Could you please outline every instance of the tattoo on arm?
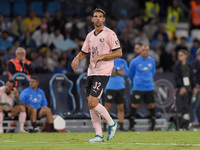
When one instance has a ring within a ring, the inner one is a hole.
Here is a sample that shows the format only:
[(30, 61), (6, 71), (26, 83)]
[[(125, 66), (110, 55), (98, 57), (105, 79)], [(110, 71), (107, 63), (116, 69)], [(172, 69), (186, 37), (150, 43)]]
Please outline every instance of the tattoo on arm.
[(15, 97), (15, 100), (18, 105), (21, 104), (21, 99), (20, 101), (19, 97)]

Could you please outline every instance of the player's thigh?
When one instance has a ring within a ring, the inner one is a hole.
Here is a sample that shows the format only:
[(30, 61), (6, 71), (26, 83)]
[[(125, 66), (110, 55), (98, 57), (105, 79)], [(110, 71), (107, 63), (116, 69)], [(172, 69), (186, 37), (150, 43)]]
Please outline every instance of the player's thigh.
[(99, 98), (100, 98), (108, 82), (109, 78), (109, 76), (94, 76), (93, 81), (91, 87), (90, 94), (88, 94), (94, 97)]
[(116, 103), (119, 104), (124, 104), (125, 102), (125, 89), (119, 89), (121, 90), (117, 90)]
[(133, 91), (132, 94), (132, 104), (141, 104), (143, 100), (143, 92), (141, 91)]
[(148, 92), (144, 92), (144, 101), (146, 104), (155, 103), (155, 97), (154, 93), (155, 95), (154, 91), (146, 91)]
[(0, 105), (0, 112), (3, 112), (3, 107), (4, 106)]
[(108, 90), (110, 89), (106, 90), (106, 98), (105, 102), (107, 103), (111, 103), (115, 102), (116, 97), (117, 93), (117, 91), (115, 90)]
[(26, 106), (26, 111), (27, 113), (29, 118), (31, 118), (31, 116), (36, 116), (37, 115), (37, 111), (34, 107), (30, 106)]
[(50, 108), (46, 107), (41, 107), (40, 111), (39, 109), (38, 112), (38, 118), (42, 118), (41, 117), (47, 116), (47, 114), (51, 113), (51, 112)]

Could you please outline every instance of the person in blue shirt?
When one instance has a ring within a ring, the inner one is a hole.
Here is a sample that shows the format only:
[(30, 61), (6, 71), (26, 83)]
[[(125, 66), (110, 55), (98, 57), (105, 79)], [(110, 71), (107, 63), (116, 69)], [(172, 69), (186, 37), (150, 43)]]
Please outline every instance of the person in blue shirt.
[(56, 132), (55, 128), (54, 130), (52, 111), (51, 113), (51, 109), (46, 106), (48, 105), (44, 91), (42, 89), (38, 88), (39, 82), (39, 78), (35, 76), (31, 76), (30, 82), (29, 83), (29, 87), (23, 90), (20, 94), (21, 103), (26, 106), (29, 118), (30, 118), (33, 128), (33, 132), (39, 132), (39, 130), (36, 123), (37, 119), (44, 117), (46, 117), (48, 122), (50, 126), (51, 132)]
[[(123, 129), (124, 113), (124, 106), (125, 98), (124, 100), (125, 88), (125, 83), (124, 76), (128, 76), (128, 72), (129, 72), (128, 66), (126, 60), (125, 60), (121, 58), (116, 58), (118, 59), (114, 59), (114, 66), (111, 77), (110, 78), (107, 84), (106, 89), (106, 97), (105, 108), (109, 111), (113, 102), (114, 102), (117, 104), (118, 116), (117, 114), (118, 118), (119, 130), (121, 131), (125, 131), (124, 127)], [(104, 121), (104, 125), (103, 130), (106, 131), (107, 129), (107, 124), (105, 119)]]
[(135, 131), (134, 124), (135, 126), (135, 120), (137, 109), (138, 108), (140, 103), (143, 101), (146, 103), (147, 103), (149, 111), (150, 111), (151, 119), (151, 125), (149, 129), (152, 130), (154, 130), (155, 126), (155, 113), (154, 102), (155, 104), (154, 95), (154, 87), (153, 78), (155, 74), (156, 68), (155, 61), (149, 56), (149, 46), (147, 45), (143, 45), (141, 49), (141, 52), (139, 56), (135, 58), (130, 62), (129, 69), (129, 76), (132, 81), (133, 85), (132, 92), (133, 90), (132, 97), (131, 111), (130, 120), (130, 125), (129, 129), (133, 131)]

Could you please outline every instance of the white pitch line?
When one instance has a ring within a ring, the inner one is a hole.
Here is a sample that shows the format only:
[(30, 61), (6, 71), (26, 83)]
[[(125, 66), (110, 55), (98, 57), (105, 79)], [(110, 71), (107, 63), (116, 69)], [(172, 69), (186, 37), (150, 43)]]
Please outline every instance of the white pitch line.
[(56, 143), (60, 144), (64, 143), (65, 144), (70, 142), (52, 142), (54, 141), (50, 142), (38, 141), (15, 141), (7, 140), (3, 140), (5, 141), (0, 141), (0, 143), (6, 142), (7, 143), (12, 143), (16, 142), (25, 143), (48, 143), (46, 144), (52, 143)]
[[(170, 145), (173, 146), (195, 146), (199, 147), (200, 145), (200, 144), (184, 144), (170, 143), (112, 143), (115, 144), (119, 144), (119, 145), (123, 144), (124, 146), (124, 144), (135, 145), (145, 145), (160, 146)], [(99, 143), (100, 144), (111, 144), (109, 143), (105, 143), (101, 142), (103, 143)], [(98, 142), (93, 142), (97, 144)]]
[[(119, 144), (119, 145), (123, 144), (136, 145), (145, 145), (160, 146), (170, 145), (173, 146), (195, 146), (199, 147), (200, 145), (200, 144), (185, 144), (169, 143), (113, 143), (115, 144)], [(25, 143), (43, 143), (43, 144), (45, 143), (50, 144), (48, 143), (53, 143), (57, 144), (56, 143), (60, 144), (64, 143), (62, 144), (69, 144), (69, 142), (52, 142), (36, 141), (18, 141), (4, 140), (5, 141), (0, 141), (0, 143), (5, 143), (3, 142), (8, 143), (12, 143), (16, 142)], [(101, 142), (94, 142), (95, 144), (99, 143), (100, 144), (110, 144), (112, 143), (106, 142), (107, 143)], [(89, 142), (84, 142), (87, 143)]]

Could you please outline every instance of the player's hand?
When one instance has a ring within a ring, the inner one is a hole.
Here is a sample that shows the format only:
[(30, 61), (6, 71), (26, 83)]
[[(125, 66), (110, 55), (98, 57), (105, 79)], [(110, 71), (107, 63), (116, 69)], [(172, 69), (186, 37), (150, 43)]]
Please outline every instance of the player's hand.
[(71, 65), (71, 66), (74, 72), (75, 71), (78, 69), (79, 61), (78, 57), (75, 57), (72, 62)]
[(16, 88), (14, 86), (13, 91), (13, 93), (15, 97), (19, 97), (19, 94)]
[(184, 87), (180, 89), (179, 94), (181, 95), (185, 95), (183, 94), (187, 93), (187, 91), (185, 87)]
[(98, 55), (94, 56), (94, 58), (92, 60), (92, 62), (96, 63), (95, 64), (99, 61), (100, 61), (105, 57), (102, 55)]

